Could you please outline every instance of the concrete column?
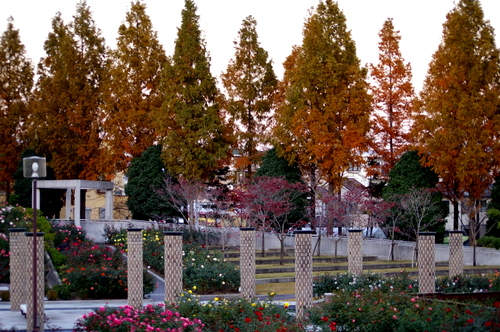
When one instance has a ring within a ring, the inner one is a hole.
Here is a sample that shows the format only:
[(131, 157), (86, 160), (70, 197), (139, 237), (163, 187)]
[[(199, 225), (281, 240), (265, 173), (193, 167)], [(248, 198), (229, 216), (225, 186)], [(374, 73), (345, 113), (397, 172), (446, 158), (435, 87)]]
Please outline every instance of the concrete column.
[(11, 311), (20, 311), (20, 305), (26, 303), (26, 285), (27, 258), (32, 256), (27, 254), (25, 228), (11, 228), (9, 231), (10, 253), (10, 297)]
[(105, 219), (108, 220), (112, 220), (113, 218), (113, 191), (111, 190), (106, 190), (105, 195)]
[(80, 227), (81, 225), (80, 221), (81, 199), (81, 187), (80, 182), (77, 181), (76, 187), (75, 190), (75, 195), (74, 214), (74, 222), (76, 227)]
[(435, 232), (419, 232), (418, 237), (418, 263), (419, 285), (419, 293), (431, 293), (435, 292)]
[(349, 229), (348, 232), (348, 272), (355, 275), (361, 275), (363, 272), (363, 257), (362, 240), (363, 242), (362, 235), (362, 229)]
[(256, 290), (255, 287), (255, 228), (240, 228), (240, 276), (241, 296), (244, 298), (250, 299), (255, 297)]
[(165, 301), (168, 305), (176, 302), (178, 297), (183, 291), (183, 273), (182, 250), (182, 232), (170, 231), (164, 231), (164, 244), (165, 286)]
[[(27, 327), (27, 331), (32, 331), (36, 329), (39, 331), (44, 331), (44, 244), (43, 237), (44, 233), (38, 232), (35, 237), (33, 233), (29, 233), (25, 233), (25, 238), (29, 260), (27, 260), (28, 274), (28, 282), (26, 286), (27, 293), (26, 291), (27, 312), (26, 317)], [(36, 240), (37, 255), (36, 266), (36, 272), (33, 268), (33, 264), (30, 264), (33, 259), (33, 255), (34, 241)], [(34, 290), (34, 281), (36, 274), (36, 299), (33, 294)]]
[(463, 244), (462, 240), (463, 232), (461, 231), (449, 231), (449, 277), (452, 277), (463, 274)]
[(128, 246), (127, 259), (128, 277), (127, 275), (128, 301), (128, 305), (138, 309), (143, 307), (143, 248), (142, 229), (138, 228), (129, 228), (127, 234), (127, 240)]
[(72, 190), (71, 188), (67, 188), (66, 191), (66, 204), (65, 206), (66, 220), (70, 220), (71, 218), (71, 204)]
[(306, 310), (312, 306), (313, 302), (313, 288), (312, 265), (312, 235), (313, 231), (307, 230), (294, 231), (295, 237), (295, 285), (296, 307), (296, 318), (302, 321), (305, 317)]

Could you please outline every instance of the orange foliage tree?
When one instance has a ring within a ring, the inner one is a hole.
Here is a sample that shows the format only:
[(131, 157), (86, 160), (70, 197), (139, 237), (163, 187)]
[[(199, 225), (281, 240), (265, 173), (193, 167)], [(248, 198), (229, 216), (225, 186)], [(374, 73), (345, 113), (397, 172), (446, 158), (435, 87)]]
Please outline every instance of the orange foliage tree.
[(372, 137), (370, 144), (376, 157), (381, 158), (381, 163), (371, 169), (371, 175), (381, 179), (387, 179), (389, 172), (407, 148), (409, 144), (410, 118), (413, 105), (414, 92), (411, 80), (412, 76), (410, 63), (405, 64), (399, 49), (399, 42), (400, 38), (399, 32), (394, 30), (392, 19), (387, 19), (384, 23), (383, 27), (379, 34), (380, 38), (379, 47), (379, 62), (376, 66), (372, 64), (371, 69), (373, 104), (371, 120), (371, 133)]
[(115, 165), (115, 169), (122, 170), (127, 168), (131, 159), (140, 156), (144, 151), (158, 140), (152, 117), (153, 109), (161, 106), (161, 100), (159, 92), (159, 85), (161, 73), (167, 58), (163, 49), (157, 38), (157, 34), (152, 29), (152, 23), (146, 12), (146, 5), (138, 1), (131, 4), (131, 9), (127, 12), (125, 22), (118, 28), (117, 49), (111, 52), (112, 62), (110, 72), (110, 78), (107, 82), (106, 89), (105, 107), (107, 116), (104, 126), (105, 142), (107, 150), (106, 157), (102, 161)]
[(22, 136), (25, 132), (25, 125), (28, 112), (28, 106), (31, 96), (31, 91), (33, 84), (33, 69), (31, 63), (25, 54), (25, 48), (20, 39), (19, 30), (14, 29), (13, 20), (9, 19), (7, 29), (0, 38), (0, 126), (1, 130), (0, 137), (0, 189), (5, 190), (8, 201), (11, 190), (12, 177), (17, 168), (20, 156), (25, 144)]
[(420, 98), (416, 104), (413, 130), (424, 165), (432, 168), (441, 178), (441, 191), (454, 203), (454, 229), (458, 229), (458, 204), (466, 192), (471, 199), (480, 199), (488, 186), (493, 180), (499, 169), (500, 143), (499, 137), (500, 127), (500, 87), (499, 83), (500, 73), (499, 51), (495, 45), (493, 28), (485, 19), (478, 0), (461, 0), (448, 15), (443, 27), (443, 35), (441, 44), (433, 56)]
[(37, 83), (35, 94), (36, 101), (30, 119), (30, 134), (32, 147), (41, 154), (47, 157), (48, 162), (58, 179), (76, 179), (96, 180), (110, 171), (100, 168), (102, 132), (102, 83), (107, 74), (107, 60), (104, 40), (95, 26), (90, 11), (85, 2), (77, 4), (77, 12), (72, 22), (66, 26), (59, 12), (52, 21), (52, 30), (44, 44), (46, 57), (41, 60), (38, 67), (39, 79)]
[(341, 187), (344, 173), (351, 166), (361, 165), (364, 161), (362, 154), (367, 148), (366, 136), (369, 128), (369, 114), (371, 101), (366, 80), (366, 69), (361, 67), (356, 52), (355, 44), (346, 26), (346, 18), (335, 1), (328, 0), (320, 2), (316, 9), (306, 21), (303, 34), (303, 44), (295, 48), (285, 63), (285, 74), (283, 94), (280, 105), (277, 110), (275, 136), (281, 147), (279, 151), (291, 161), (296, 160), (300, 166), (309, 170), (309, 180), (314, 179), (311, 171), (318, 170), (323, 179), (329, 183), (332, 190), (338, 192)]

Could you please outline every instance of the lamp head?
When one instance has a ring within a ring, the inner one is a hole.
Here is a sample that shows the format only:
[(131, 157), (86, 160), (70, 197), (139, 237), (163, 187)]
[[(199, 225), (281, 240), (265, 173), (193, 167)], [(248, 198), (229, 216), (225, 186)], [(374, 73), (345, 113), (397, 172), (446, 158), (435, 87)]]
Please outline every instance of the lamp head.
[(46, 177), (46, 159), (43, 157), (32, 156), (34, 157), (31, 157), (23, 158), (23, 173), (24, 177), (29, 178), (41, 178)]

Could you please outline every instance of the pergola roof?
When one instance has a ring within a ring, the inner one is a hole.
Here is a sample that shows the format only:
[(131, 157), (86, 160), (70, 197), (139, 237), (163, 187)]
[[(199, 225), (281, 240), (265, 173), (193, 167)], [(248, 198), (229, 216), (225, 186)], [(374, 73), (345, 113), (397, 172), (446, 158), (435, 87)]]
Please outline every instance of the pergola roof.
[(113, 183), (109, 181), (100, 181), (78, 180), (37, 180), (37, 188), (52, 189), (74, 189), (79, 188), (83, 190), (87, 189), (104, 190), (113, 190)]

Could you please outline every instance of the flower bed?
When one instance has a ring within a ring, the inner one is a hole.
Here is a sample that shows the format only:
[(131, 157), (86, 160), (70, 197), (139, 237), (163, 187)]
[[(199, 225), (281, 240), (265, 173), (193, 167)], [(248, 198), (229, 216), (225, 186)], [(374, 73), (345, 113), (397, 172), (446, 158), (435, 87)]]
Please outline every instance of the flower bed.
[[(186, 233), (183, 237), (183, 283), (185, 289), (192, 289), (193, 285), (197, 287), (197, 292), (204, 294), (219, 293), (229, 293), (236, 292), (240, 284), (240, 277), (239, 270), (232, 264), (224, 259), (221, 252), (214, 250), (208, 250), (204, 245), (197, 241), (202, 241), (204, 237), (199, 234), (191, 236)], [(163, 233), (164, 229), (155, 229), (151, 228), (143, 231), (143, 250), (144, 264), (159, 274), (164, 275), (164, 242)], [(127, 239), (126, 230), (122, 230), (118, 231), (107, 228), (106, 233), (110, 236), (108, 241), (124, 252), (127, 252)], [(188, 241), (188, 237), (193, 237), (196, 241), (192, 242)]]
[[(333, 296), (329, 299), (329, 303), (325, 303), (312, 309), (310, 313), (311, 322), (324, 330), (359, 331), (498, 331), (500, 327), (500, 302), (487, 301), (483, 302), (475, 302), (469, 299), (465, 302), (432, 300), (418, 296), (418, 285), (403, 272), (392, 278), (387, 278), (374, 274), (367, 274), (357, 277), (352, 275), (324, 276), (315, 279), (315, 293), (319, 295), (326, 292), (332, 292)], [(487, 292), (495, 289), (498, 279), (498, 274), (493, 276), (473, 277), (464, 276), (458, 277), (464, 284), (476, 284), (471, 288), (477, 291)], [(438, 289), (453, 291), (457, 289), (450, 286), (443, 288), (443, 285), (449, 285), (449, 280), (445, 278), (437, 281)], [(481, 283), (486, 288), (478, 288)]]
[[(126, 264), (120, 251), (107, 246), (97, 245), (86, 238), (85, 233), (82, 229), (73, 225), (59, 224), (54, 224), (52, 229), (55, 249), (64, 256), (64, 264), (56, 266), (64, 285), (54, 286), (55, 298), (66, 299), (78, 298), (85, 299), (114, 299), (127, 297), (127, 273)], [(144, 280), (143, 291), (145, 295), (154, 291), (154, 282), (152, 277), (144, 271)]]
[(218, 298), (205, 302), (200, 302), (198, 298), (189, 292), (184, 292), (180, 298), (178, 305), (165, 308), (163, 304), (154, 306), (150, 305), (139, 311), (127, 306), (118, 308), (100, 308), (89, 314), (82, 317), (76, 324), (74, 331), (189, 331), (250, 332), (258, 331), (263, 332), (283, 332), (304, 331), (302, 325), (296, 322), (294, 318), (287, 310), (287, 306), (276, 305), (269, 301), (253, 301), (241, 299), (229, 300)]

